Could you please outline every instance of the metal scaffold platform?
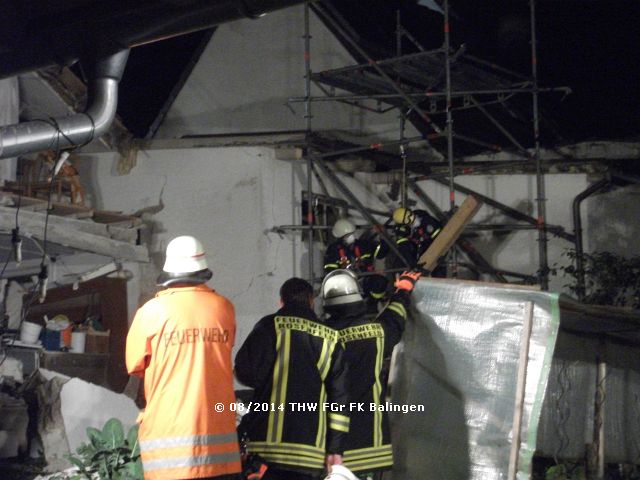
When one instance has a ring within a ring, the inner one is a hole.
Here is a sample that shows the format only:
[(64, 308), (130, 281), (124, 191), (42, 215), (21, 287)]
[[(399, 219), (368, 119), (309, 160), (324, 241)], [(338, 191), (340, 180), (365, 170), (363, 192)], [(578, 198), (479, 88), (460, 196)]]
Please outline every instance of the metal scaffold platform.
[[(459, 160), (471, 150), (487, 152), (509, 151), (518, 162), (510, 162), (520, 167), (525, 163), (536, 176), (536, 214), (524, 215), (526, 224), (504, 227), (511, 230), (534, 228), (538, 233), (539, 269), (534, 273), (505, 272), (493, 267), (474, 250), (466, 233), (450, 251), (447, 262), (449, 275), (455, 276), (459, 262), (457, 250), (470, 259), (477, 272), (489, 274), (493, 279), (504, 282), (509, 275), (527, 283), (539, 283), (544, 290), (548, 288), (549, 269), (547, 255), (548, 232), (570, 242), (574, 238), (561, 227), (546, 224), (544, 176), (546, 166), (542, 162), (540, 152), (540, 133), (544, 123), (538, 103), (540, 94), (549, 93), (564, 95), (570, 93), (569, 87), (543, 87), (538, 84), (535, 27), (535, 2), (531, 2), (531, 76), (525, 76), (468, 54), (464, 46), (454, 49), (450, 44), (449, 1), (443, 2), (443, 46), (428, 51), (402, 26), (398, 12), (396, 31), (396, 56), (375, 60), (360, 44), (355, 33), (329, 2), (305, 6), (305, 96), (288, 99), (293, 103), (304, 103), (307, 138), (304, 157), (308, 166), (307, 205), (315, 205), (311, 179), (321, 173), (334, 184), (350, 205), (360, 212), (385, 241), (394, 244), (380, 224), (340, 181), (327, 162), (349, 154), (376, 155), (385, 154), (387, 163), (402, 172), (403, 184), (400, 204), (404, 207), (411, 190), (432, 214), (442, 219), (449, 217), (456, 211), (455, 193), (462, 190), (453, 180), (457, 175), (469, 173)], [(397, 110), (399, 114), (398, 140), (389, 140), (333, 150), (329, 147), (319, 149), (312, 130), (312, 103), (326, 101), (346, 103), (355, 107), (378, 113)], [(311, 37), (309, 29), (309, 12), (312, 8), (360, 63), (354, 65), (316, 72), (311, 69)], [(417, 181), (431, 177), (409, 168), (406, 151), (413, 144), (420, 144), (422, 150), (435, 152), (440, 160), (438, 182), (450, 189), (450, 202), (448, 211), (434, 210), (434, 202), (423, 192), (416, 193)], [(314, 228), (326, 232), (326, 225), (314, 225), (312, 215), (308, 212), (309, 221), (305, 227), (310, 252), (314, 241)], [(414, 53), (402, 54), (403, 39), (413, 44)], [(408, 137), (404, 134), (409, 123), (419, 132), (418, 136)], [(462, 119), (475, 126), (473, 134), (464, 130)], [(513, 213), (511, 208), (493, 200), (500, 210)], [(320, 91), (321, 95), (312, 94), (312, 84)], [(313, 267), (310, 262), (309, 278), (314, 278)], [(469, 121), (469, 112), (473, 112), (473, 122)], [(454, 129), (453, 113), (458, 120)]]

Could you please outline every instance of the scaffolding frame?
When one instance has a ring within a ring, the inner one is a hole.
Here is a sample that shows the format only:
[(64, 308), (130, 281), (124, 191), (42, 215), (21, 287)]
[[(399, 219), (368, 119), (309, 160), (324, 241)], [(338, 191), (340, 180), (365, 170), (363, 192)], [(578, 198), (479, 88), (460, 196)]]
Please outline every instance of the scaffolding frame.
[[(539, 269), (534, 276), (496, 269), (474, 249), (467, 236), (462, 236), (447, 257), (448, 276), (456, 276), (458, 265), (457, 248), (470, 258), (477, 272), (487, 273), (499, 282), (507, 283), (507, 276), (514, 276), (528, 283), (535, 277), (543, 290), (548, 290), (549, 269), (547, 251), (548, 233), (573, 243), (576, 236), (566, 232), (563, 227), (546, 224), (546, 196), (544, 178), (545, 170), (540, 153), (540, 127), (539, 94), (553, 92), (570, 93), (569, 87), (540, 87), (537, 72), (536, 17), (535, 0), (530, 0), (531, 50), (531, 77), (527, 77), (465, 53), (463, 47), (453, 52), (450, 43), (449, 0), (443, 0), (443, 47), (431, 51), (425, 50), (401, 24), (399, 10), (396, 23), (396, 57), (376, 61), (361, 47), (348, 27), (329, 15), (322, 16), (340, 36), (366, 63), (316, 73), (311, 70), (311, 40), (309, 18), (311, 7), (307, 2), (304, 6), (304, 45), (305, 97), (291, 97), (288, 102), (304, 104), (306, 139), (303, 157), (307, 164), (307, 220), (309, 260), (308, 279), (314, 279), (314, 229), (325, 230), (327, 226), (315, 225), (313, 211), (313, 176), (319, 180), (318, 169), (324, 174), (401, 259), (402, 258), (385, 228), (342, 182), (326, 163), (325, 159), (342, 155), (380, 150), (385, 147), (398, 146), (403, 169), (402, 205), (406, 200), (409, 189), (440, 221), (448, 218), (416, 183), (422, 179), (434, 180), (449, 188), (449, 216), (456, 210), (455, 192), (477, 196), (490, 205), (523, 224), (471, 225), (467, 231), (537, 229)], [(455, 163), (454, 140), (466, 142), (494, 151), (503, 150), (500, 146), (457, 133), (453, 128), (453, 112), (464, 109), (476, 109), (497, 129), (522, 159), (512, 165), (534, 165), (536, 178), (536, 218), (532, 217), (490, 198), (456, 184), (455, 176), (468, 173)], [(381, 114), (397, 108), (400, 112), (399, 140), (381, 142), (324, 152), (313, 151), (312, 136), (312, 103), (326, 101), (339, 102)], [(500, 104), (508, 109), (505, 102), (520, 94), (531, 94), (533, 149), (532, 153), (494, 116), (485, 108), (489, 105)], [(416, 142), (428, 142), (437, 138), (446, 138), (446, 174), (438, 176), (418, 176), (407, 179), (405, 147)], [(405, 138), (405, 124), (409, 119), (421, 133), (419, 137)], [(418, 48), (418, 53), (402, 55), (402, 38), (406, 38)], [(440, 113), (446, 114), (445, 126), (438, 125), (430, 115)], [(303, 230), (295, 225), (274, 227), (274, 231)], [(444, 91), (435, 91), (432, 87), (440, 82), (444, 76)], [(369, 100), (378, 102), (377, 107), (370, 107), (360, 102)], [(322, 92), (322, 96), (312, 95), (312, 83)], [(430, 103), (427, 112), (420, 105), (426, 98)], [(335, 88), (352, 93), (336, 95)], [(389, 108), (382, 108), (381, 103), (389, 104)]]

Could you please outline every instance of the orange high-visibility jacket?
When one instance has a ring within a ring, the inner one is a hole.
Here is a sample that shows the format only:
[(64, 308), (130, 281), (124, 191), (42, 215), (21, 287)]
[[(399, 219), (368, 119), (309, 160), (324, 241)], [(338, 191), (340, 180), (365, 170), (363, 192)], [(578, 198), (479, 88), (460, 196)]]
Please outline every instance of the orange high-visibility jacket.
[[(235, 337), (235, 314), (233, 306), (229, 300), (203, 285), (175, 287), (160, 292), (138, 310), (128, 333), (126, 349), (126, 365), (129, 373), (143, 377), (147, 406), (140, 420), (139, 436), (145, 480), (163, 479), (201, 478), (236, 473), (241, 470), (234, 412), (228, 406), (235, 401), (233, 383), (231, 353)], [(221, 404), (224, 411), (216, 412), (216, 404)]]

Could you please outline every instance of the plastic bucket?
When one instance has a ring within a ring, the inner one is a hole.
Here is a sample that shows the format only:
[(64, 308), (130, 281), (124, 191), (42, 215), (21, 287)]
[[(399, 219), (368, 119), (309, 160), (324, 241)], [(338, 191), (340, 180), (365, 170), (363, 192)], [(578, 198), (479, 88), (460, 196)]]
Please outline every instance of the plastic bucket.
[(82, 331), (71, 332), (71, 352), (78, 353), (84, 353), (85, 349), (86, 339), (86, 332)]
[(34, 344), (37, 342), (43, 327), (41, 325), (34, 323), (26, 321), (22, 323), (20, 335), (20, 341), (30, 344)]

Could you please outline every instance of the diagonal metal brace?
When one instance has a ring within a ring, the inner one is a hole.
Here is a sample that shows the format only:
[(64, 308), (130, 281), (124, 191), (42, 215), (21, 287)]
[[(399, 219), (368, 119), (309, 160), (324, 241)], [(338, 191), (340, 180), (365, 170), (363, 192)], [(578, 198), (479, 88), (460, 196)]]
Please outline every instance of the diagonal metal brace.
[(408, 269), (410, 266), (398, 249), (394, 241), (384, 228), (357, 198), (335, 173), (331, 170), (321, 158), (313, 155), (310, 158), (323, 174), (331, 180), (338, 189), (353, 205), (362, 215), (376, 230), (388, 245), (390, 249), (394, 252)]

